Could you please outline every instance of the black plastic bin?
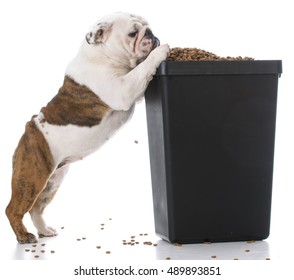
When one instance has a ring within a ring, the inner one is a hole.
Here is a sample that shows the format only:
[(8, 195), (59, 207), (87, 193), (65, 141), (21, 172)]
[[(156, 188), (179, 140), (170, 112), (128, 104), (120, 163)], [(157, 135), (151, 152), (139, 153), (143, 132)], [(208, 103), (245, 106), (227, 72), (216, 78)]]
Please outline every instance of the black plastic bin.
[(282, 63), (279, 59), (269, 61), (195, 61), (191, 62), (163, 61), (145, 93), (148, 129), (155, 224), (156, 233), (163, 239), (171, 242), (186, 243), (229, 241), (260, 240), (269, 237), (270, 223), (276, 113), (278, 79), (282, 71)]

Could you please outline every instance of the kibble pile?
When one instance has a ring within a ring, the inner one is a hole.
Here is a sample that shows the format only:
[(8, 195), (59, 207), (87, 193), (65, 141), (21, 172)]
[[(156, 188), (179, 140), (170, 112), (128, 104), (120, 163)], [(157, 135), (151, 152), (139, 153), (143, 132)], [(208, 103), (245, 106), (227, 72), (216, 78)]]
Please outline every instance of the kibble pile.
[(234, 57), (229, 56), (225, 57), (222, 57), (218, 56), (213, 53), (203, 50), (196, 48), (180, 48), (176, 47), (178, 48), (171, 48), (169, 57), (166, 59), (169, 61), (205, 61), (226, 60), (254, 60), (253, 58), (247, 57), (240, 57), (242, 56)]

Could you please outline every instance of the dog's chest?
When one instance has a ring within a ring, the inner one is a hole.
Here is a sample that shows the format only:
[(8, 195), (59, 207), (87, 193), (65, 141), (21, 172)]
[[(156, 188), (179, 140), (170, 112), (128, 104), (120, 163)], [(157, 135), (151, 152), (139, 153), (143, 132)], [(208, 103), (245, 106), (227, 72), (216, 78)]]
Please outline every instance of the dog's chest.
[(43, 134), (48, 144), (53, 157), (57, 165), (63, 162), (69, 163), (80, 159), (90, 154), (96, 150), (102, 145), (129, 119), (133, 112), (134, 106), (128, 111), (115, 111), (110, 108), (88, 89), (77, 84), (70, 79), (66, 78), (63, 86), (55, 97), (49, 102), (47, 106), (42, 109), (38, 116), (34, 116), (34, 121), (39, 129)]

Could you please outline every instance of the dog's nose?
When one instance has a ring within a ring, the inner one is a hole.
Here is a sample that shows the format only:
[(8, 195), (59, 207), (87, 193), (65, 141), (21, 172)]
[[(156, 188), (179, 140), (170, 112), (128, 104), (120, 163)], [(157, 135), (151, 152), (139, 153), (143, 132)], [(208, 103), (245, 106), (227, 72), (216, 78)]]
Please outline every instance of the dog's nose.
[(145, 37), (150, 38), (154, 37), (153, 33), (152, 32), (148, 27), (145, 32)]
[(153, 48), (155, 48), (159, 46), (160, 44), (160, 42), (158, 38), (154, 36), (153, 39)]

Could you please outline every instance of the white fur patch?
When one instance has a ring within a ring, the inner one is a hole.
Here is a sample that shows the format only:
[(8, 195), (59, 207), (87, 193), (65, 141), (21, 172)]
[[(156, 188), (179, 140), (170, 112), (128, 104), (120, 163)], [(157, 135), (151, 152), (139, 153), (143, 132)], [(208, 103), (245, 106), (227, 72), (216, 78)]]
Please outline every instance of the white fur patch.
[(105, 116), (99, 125), (91, 127), (82, 127), (70, 124), (65, 126), (54, 125), (44, 122), (44, 118), (41, 112), (34, 120), (38, 128), (43, 134), (48, 144), (54, 160), (57, 165), (62, 162), (70, 163), (82, 159), (100, 148), (132, 115), (134, 107), (133, 107), (128, 111), (112, 111)]

